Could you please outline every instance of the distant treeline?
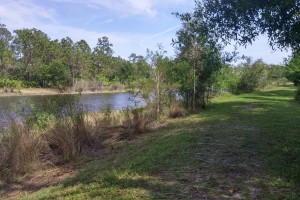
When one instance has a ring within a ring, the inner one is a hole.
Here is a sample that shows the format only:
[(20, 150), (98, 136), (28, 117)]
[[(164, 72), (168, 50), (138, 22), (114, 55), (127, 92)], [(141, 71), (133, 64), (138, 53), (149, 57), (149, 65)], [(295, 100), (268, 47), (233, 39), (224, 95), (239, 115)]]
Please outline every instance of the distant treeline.
[[(93, 50), (84, 39), (75, 43), (71, 38), (67, 37), (60, 40), (51, 40), (47, 34), (37, 29), (26, 29), (14, 30), (12, 34), (4, 24), (0, 24), (0, 79), (5, 79), (22, 81), (24, 86), (41, 87), (70, 87), (78, 84), (88, 84), (92, 87), (100, 87), (101, 85), (122, 84), (126, 84), (140, 77), (149, 77), (149, 66), (143, 56), (139, 56), (133, 53), (127, 60), (120, 57), (114, 57), (113, 46), (107, 37), (99, 38), (96, 46)], [(82, 83), (82, 79), (88, 82)]]

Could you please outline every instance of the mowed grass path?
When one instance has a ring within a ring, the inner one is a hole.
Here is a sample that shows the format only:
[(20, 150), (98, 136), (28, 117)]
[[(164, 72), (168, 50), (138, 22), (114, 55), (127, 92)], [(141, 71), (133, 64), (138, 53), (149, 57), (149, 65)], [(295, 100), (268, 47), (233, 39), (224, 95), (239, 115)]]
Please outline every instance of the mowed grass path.
[(169, 125), (156, 131), (138, 137), (131, 141), (122, 141), (116, 144), (112, 150), (103, 154), (101, 158), (85, 164), (75, 177), (67, 180), (58, 185), (46, 188), (32, 194), (23, 195), (19, 198), (30, 199), (150, 199), (299, 199), (300, 167), (300, 105), (293, 101), (294, 87), (279, 87), (256, 93), (233, 96), (218, 97), (212, 101), (206, 110), (182, 119), (170, 121)]

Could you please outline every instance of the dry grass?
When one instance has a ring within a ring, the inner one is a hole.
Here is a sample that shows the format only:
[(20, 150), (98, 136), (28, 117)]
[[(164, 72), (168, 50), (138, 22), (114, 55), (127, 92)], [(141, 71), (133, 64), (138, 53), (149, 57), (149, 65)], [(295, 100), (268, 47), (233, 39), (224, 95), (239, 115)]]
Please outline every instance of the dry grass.
[(96, 142), (95, 137), (93, 136), (91, 127), (86, 115), (82, 113), (75, 113), (70, 117), (59, 120), (44, 136), (47, 143), (49, 147), (51, 153), (60, 158), (60, 161), (66, 162), (75, 157), (79, 153), (83, 152), (89, 148), (93, 147)]
[(11, 127), (2, 137), (0, 141), (0, 166), (2, 179), (8, 182), (13, 181), (16, 175), (25, 173), (33, 169), (35, 164), (38, 163), (35, 161), (39, 160), (39, 154), (42, 150), (43, 144), (41, 141), (41, 137), (22, 125), (16, 124), (16, 122), (12, 121)]
[(186, 111), (179, 105), (177, 104), (175, 104), (171, 106), (169, 112), (169, 117), (174, 119), (177, 118), (184, 117), (186, 115)]
[(151, 125), (155, 120), (155, 115), (153, 111), (153, 109), (150, 109), (146, 107), (147, 108), (127, 109), (123, 111), (124, 119), (122, 124), (126, 130), (125, 133), (136, 134), (144, 133), (150, 130)]

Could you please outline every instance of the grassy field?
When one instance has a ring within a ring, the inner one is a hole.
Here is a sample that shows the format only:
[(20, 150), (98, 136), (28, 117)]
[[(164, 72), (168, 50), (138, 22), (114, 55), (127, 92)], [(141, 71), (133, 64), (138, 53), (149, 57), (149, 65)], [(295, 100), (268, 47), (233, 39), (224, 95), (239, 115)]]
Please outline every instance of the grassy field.
[(251, 94), (244, 94), (236, 96), (225, 96), (214, 99), (209, 105), (208, 109), (184, 118), (170, 121), (168, 125), (150, 133), (142, 135), (130, 141), (118, 141), (108, 150), (104, 151), (82, 167), (73, 177), (67, 179), (56, 185), (42, 189), (33, 193), (29, 190), (22, 191), (18, 198), (27, 199), (146, 199), (300, 199), (300, 105), (293, 101), (294, 87), (282, 87)]

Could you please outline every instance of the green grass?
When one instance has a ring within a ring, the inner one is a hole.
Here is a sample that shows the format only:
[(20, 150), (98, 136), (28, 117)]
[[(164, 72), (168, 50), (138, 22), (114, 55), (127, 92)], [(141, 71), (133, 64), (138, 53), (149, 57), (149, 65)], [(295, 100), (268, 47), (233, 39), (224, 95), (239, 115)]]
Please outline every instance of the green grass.
[(88, 163), (78, 172), (76, 176), (65, 181), (58, 185), (46, 188), (32, 194), (23, 193), (20, 198), (29, 199), (180, 199), (299, 199), (300, 167), (300, 104), (295, 103), (293, 97), (295, 89), (291, 87), (280, 87), (256, 93), (221, 97), (215, 99), (209, 104), (208, 109), (185, 118), (171, 121), (167, 127), (139, 137), (132, 141), (124, 141), (116, 144), (115, 148), (101, 158)]

